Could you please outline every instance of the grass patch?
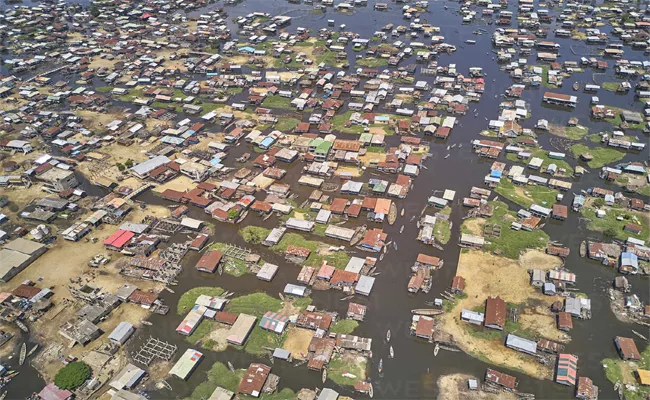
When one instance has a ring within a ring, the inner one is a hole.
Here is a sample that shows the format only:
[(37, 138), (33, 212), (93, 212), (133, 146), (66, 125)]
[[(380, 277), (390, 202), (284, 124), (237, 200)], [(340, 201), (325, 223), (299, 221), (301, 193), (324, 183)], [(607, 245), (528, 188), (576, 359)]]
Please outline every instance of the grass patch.
[(575, 144), (570, 147), (570, 152), (575, 158), (579, 158), (580, 154), (588, 153), (592, 155), (593, 159), (586, 164), (592, 168), (600, 168), (608, 164), (621, 160), (626, 155), (622, 151), (611, 148), (604, 147), (590, 148), (583, 144)]
[(275, 129), (276, 129), (284, 133), (291, 131), (297, 126), (300, 121), (301, 120), (299, 120), (295, 118), (279, 118), (279, 120), (275, 125)]
[(282, 307), (282, 301), (272, 297), (262, 292), (257, 292), (232, 299), (225, 307), (225, 311), (237, 314), (242, 313), (253, 315), (259, 318), (263, 316), (267, 311), (278, 312)]
[[(467, 298), (467, 294), (463, 293), (462, 294), (456, 295), (453, 300), (443, 300), (443, 310), (446, 312), (450, 312), (455, 308), (457, 304), (461, 299), (465, 299)], [(464, 233), (471, 233), (470, 229), (464, 228), (468, 231)], [(463, 227), (461, 227), (461, 232), (463, 229)], [(468, 249), (464, 249), (462, 250), (466, 250)]]
[(450, 224), (448, 220), (437, 219), (434, 228), (434, 235), (439, 242), (443, 244), (447, 244), (450, 238), (451, 234)]
[(635, 124), (627, 122), (628, 129), (637, 130), (643, 130), (645, 126), (645, 122), (643, 122), (643, 116), (639, 113), (635, 111), (625, 110), (625, 109), (609, 106), (604, 106), (607, 108), (612, 109), (616, 111), (616, 117), (611, 119), (605, 119), (613, 125), (618, 127), (623, 121), (622, 116), (622, 112), (625, 111), (636, 113), (640, 117), (642, 122)]
[(359, 65), (366, 67), (372, 68), (389, 65), (388, 64), (388, 60), (384, 58), (364, 58), (356, 60), (356, 64)]
[(299, 297), (291, 301), (291, 305), (296, 308), (298, 308), (302, 311), (303, 311), (312, 303), (313, 299), (309, 297)]
[[(362, 379), (361, 377), (365, 377), (367, 362), (365, 358), (363, 362), (349, 362), (345, 360), (339, 355), (335, 355), (330, 362), (328, 366), (328, 378), (340, 386), (353, 386), (358, 381)], [(356, 376), (355, 378), (350, 378), (342, 375), (346, 372)]]
[(344, 334), (351, 334), (358, 327), (359, 323), (355, 320), (350, 320), (346, 319), (344, 320), (340, 320), (330, 327), (330, 332)]
[(197, 287), (193, 288), (182, 294), (177, 306), (177, 313), (180, 315), (185, 315), (194, 306), (196, 301), (200, 295), (205, 295), (214, 297), (219, 296), (224, 293), (224, 289), (217, 287)]
[(102, 86), (94, 89), (96, 92), (101, 93), (107, 93), (112, 91), (113, 89), (113, 87), (109, 86)]
[(536, 185), (528, 185), (521, 187), (517, 186), (509, 180), (502, 178), (495, 191), (517, 204), (528, 209), (533, 204), (548, 206), (554, 203), (558, 192), (550, 188)]
[[(584, 207), (582, 211), (583, 216), (589, 219), (590, 221), (587, 227), (589, 230), (602, 232), (607, 236), (622, 240), (626, 240), (629, 236), (646, 241), (650, 238), (650, 229), (648, 223), (648, 219), (644, 216), (634, 212), (629, 211), (625, 209), (609, 208), (605, 209), (606, 213), (605, 217), (599, 219), (596, 215), (596, 209), (592, 208)], [(627, 223), (633, 223), (642, 226), (642, 231), (638, 234), (622, 230)], [(620, 216), (622, 220), (618, 220)]]
[[(246, 262), (242, 260), (230, 257), (229, 260), (230, 261), (228, 265), (224, 264), (224, 272), (230, 275), (238, 277), (244, 275), (249, 272)], [(224, 253), (227, 245), (224, 243), (215, 243), (209, 248), (212, 250), (218, 250)]]
[(261, 328), (258, 321), (252, 331), (243, 347), (244, 351), (250, 354), (261, 356), (269, 352), (264, 347), (274, 348), (281, 347), (286, 337), (286, 330), (281, 336), (275, 333)]
[(243, 88), (239, 87), (234, 87), (232, 88), (228, 88), (226, 91), (228, 94), (235, 95), (239, 94), (243, 92)]
[(364, 127), (359, 124), (353, 124), (349, 126), (345, 126), (349, 120), (353, 112), (352, 111), (348, 111), (342, 114), (335, 115), (332, 121), (333, 126), (335, 130), (344, 133), (356, 134), (360, 134), (364, 132)]
[(499, 238), (490, 237), (486, 239), (485, 249), (499, 255), (513, 259), (517, 259), (522, 251), (529, 249), (540, 248), (545, 247), (549, 241), (549, 237), (544, 231), (537, 229), (530, 232), (522, 230), (518, 231), (510, 229), (510, 224), (517, 219), (517, 214), (513, 211), (509, 210), (505, 203), (498, 201), (490, 203), (494, 207), (492, 217), (487, 219), (486, 223), (501, 225), (501, 233)]
[(222, 363), (216, 362), (207, 373), (207, 380), (196, 386), (191, 395), (184, 400), (201, 400), (209, 398), (216, 388), (220, 386), (231, 391), (236, 392), (239, 384), (245, 373), (245, 370), (241, 369), (234, 372), (230, 371), (227, 366)]
[(650, 197), (650, 185), (645, 185), (639, 188), (638, 188), (636, 192), (641, 195)]
[(588, 128), (580, 125), (575, 125), (577, 126), (567, 126), (565, 129), (565, 137), (571, 140), (580, 140), (585, 136), (588, 134), (589, 130)]
[(278, 95), (271, 96), (267, 96), (262, 103), (262, 106), (267, 108), (282, 109), (292, 109), (291, 104), (292, 99), (290, 98), (282, 97)]
[(246, 226), (238, 231), (239, 235), (248, 243), (253, 244), (259, 244), (263, 242), (266, 237), (270, 234), (271, 230), (262, 227), (250, 226)]
[(210, 334), (210, 333), (214, 328), (217, 323), (213, 321), (204, 319), (194, 331), (193, 333), (185, 338), (188, 343), (194, 345), (205, 337)]
[(620, 85), (620, 83), (618, 82), (605, 82), (601, 84), (601, 87), (606, 90), (609, 91), (615, 92), (617, 90)]
[(345, 268), (351, 257), (345, 251), (337, 251), (327, 255), (318, 254), (316, 251), (322, 242), (308, 240), (296, 233), (288, 233), (283, 236), (279, 243), (271, 248), (271, 249), (277, 253), (283, 254), (288, 246), (291, 245), (307, 248), (312, 252), (304, 264), (319, 267), (324, 259), (328, 264), (340, 269)]

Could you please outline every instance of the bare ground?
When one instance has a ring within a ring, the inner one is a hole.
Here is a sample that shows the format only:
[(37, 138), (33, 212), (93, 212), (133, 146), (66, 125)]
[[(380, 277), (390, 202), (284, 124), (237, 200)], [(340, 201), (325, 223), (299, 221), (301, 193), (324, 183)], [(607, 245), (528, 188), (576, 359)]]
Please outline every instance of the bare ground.
[(288, 334), (283, 346), (283, 348), (290, 351), (293, 357), (298, 360), (304, 359), (308, 352), (309, 343), (314, 335), (314, 331), (301, 328), (292, 327), (288, 329)]
[(524, 305), (519, 322), (521, 329), (552, 340), (563, 341), (567, 338), (561, 331), (555, 329), (555, 320), (549, 306), (559, 297), (545, 296), (529, 284), (530, 279), (526, 265), (535, 262), (540, 262), (534, 267), (545, 268), (553, 267), (553, 261), (540, 252), (529, 252), (523, 255), (523, 265), (518, 262), (479, 251), (470, 251), (460, 255), (457, 274), (464, 277), (467, 282), (465, 293), (467, 297), (459, 301), (451, 312), (443, 315), (441, 319), (444, 331), (453, 335), (459, 347), (467, 353), (478, 357), (485, 358), (494, 364), (522, 371), (529, 375), (539, 378), (552, 379), (551, 368), (538, 363), (535, 358), (526, 356), (505, 347), (501, 340), (492, 340), (472, 334), (468, 329), (467, 323), (460, 321), (460, 313), (462, 309), (473, 309), (483, 306), (487, 295), (499, 296), (507, 302)]
[(439, 377), (437, 383), (439, 391), (438, 400), (512, 400), (516, 399), (516, 395), (513, 393), (505, 391), (497, 394), (476, 390), (468, 390), (468, 380), (473, 378), (478, 380), (480, 383), (480, 379), (464, 374), (452, 374), (450, 375), (443, 375)]
[[(206, 338), (206, 340), (210, 340), (215, 343), (209, 347), (209, 349), (218, 352), (226, 350), (228, 346), (227, 337), (230, 329), (227, 325), (223, 324), (215, 324), (215, 327)], [(206, 343), (204, 342), (204, 348)]]

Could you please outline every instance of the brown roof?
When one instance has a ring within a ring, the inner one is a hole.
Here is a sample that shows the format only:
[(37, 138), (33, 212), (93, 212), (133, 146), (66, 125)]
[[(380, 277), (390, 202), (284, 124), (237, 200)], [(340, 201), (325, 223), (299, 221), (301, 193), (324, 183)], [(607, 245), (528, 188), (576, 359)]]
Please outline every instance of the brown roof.
[(423, 317), (425, 316), (420, 316), (416, 328), (416, 336), (431, 338), (434, 332), (434, 322), (433, 318)]
[(571, 314), (567, 312), (559, 312), (558, 315), (558, 328), (561, 329), (572, 329), (573, 327)]
[(137, 288), (128, 298), (129, 301), (133, 303), (145, 305), (150, 305), (154, 303), (158, 299), (158, 295), (154, 293), (142, 291)]
[(199, 260), (195, 266), (197, 270), (208, 272), (213, 272), (217, 269), (218, 265), (221, 260), (222, 256), (221, 252), (217, 250), (209, 250), (203, 254), (203, 255)]
[(568, 207), (565, 205), (557, 204), (553, 204), (552, 209), (553, 216), (560, 217), (566, 219), (568, 216)]
[(311, 252), (309, 249), (293, 245), (288, 245), (285, 251), (285, 254), (293, 255), (301, 257), (309, 257), (309, 256)]
[(330, 210), (332, 213), (341, 214), (345, 211), (345, 209), (348, 203), (348, 200), (344, 198), (335, 198), (330, 206)]
[(452, 281), (452, 289), (463, 290), (464, 290), (465, 286), (465, 280), (463, 277), (459, 276), (455, 276)]
[(251, 363), (240, 383), (237, 392), (257, 397), (259, 396), (271, 370), (271, 367), (263, 364), (255, 363)]
[(333, 150), (342, 150), (358, 152), (361, 147), (361, 142), (354, 140), (350, 140), (336, 139), (333, 144)]
[(639, 360), (641, 357), (639, 352), (633, 339), (624, 337), (617, 336), (615, 339), (618, 348), (622, 358), (628, 360)]
[(236, 314), (225, 312), (217, 312), (214, 317), (215, 321), (229, 325), (233, 325), (236, 321), (239, 315), (240, 314)]
[(440, 258), (420, 253), (417, 257), (417, 262), (424, 264), (435, 266), (438, 266), (440, 262)]
[(15, 296), (23, 298), (30, 299), (40, 292), (42, 290), (41, 289), (35, 286), (25, 285), (27, 284), (21, 284), (11, 292)]
[(508, 375), (492, 369), (488, 368), (486, 372), (485, 380), (502, 386), (510, 389), (514, 389), (516, 384), (516, 377)]
[(346, 283), (353, 283), (357, 282), (359, 278), (359, 274), (349, 271), (339, 270), (335, 270), (330, 281), (331, 284), (335, 285), (341, 282)]
[(594, 391), (594, 387), (593, 383), (591, 379), (587, 377), (579, 377), (576, 392), (576, 397), (581, 396), (589, 399), (597, 397), (597, 392)]
[(493, 326), (504, 327), (506, 318), (506, 304), (504, 300), (497, 296), (498, 297), (488, 297), (486, 303), (485, 320), (484, 322), (485, 326)]

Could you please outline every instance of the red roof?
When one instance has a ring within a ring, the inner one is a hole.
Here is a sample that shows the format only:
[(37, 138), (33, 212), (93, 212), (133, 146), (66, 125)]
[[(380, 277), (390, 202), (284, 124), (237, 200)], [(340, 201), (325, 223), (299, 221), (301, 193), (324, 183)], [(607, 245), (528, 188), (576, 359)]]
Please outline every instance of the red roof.
[(68, 390), (62, 390), (58, 388), (55, 384), (51, 383), (46, 386), (38, 393), (38, 397), (43, 400), (65, 400), (71, 398), (74, 394)]
[(115, 233), (105, 240), (103, 244), (106, 246), (109, 246), (120, 249), (130, 240), (134, 237), (135, 234), (133, 232), (124, 230), (119, 230), (115, 232)]

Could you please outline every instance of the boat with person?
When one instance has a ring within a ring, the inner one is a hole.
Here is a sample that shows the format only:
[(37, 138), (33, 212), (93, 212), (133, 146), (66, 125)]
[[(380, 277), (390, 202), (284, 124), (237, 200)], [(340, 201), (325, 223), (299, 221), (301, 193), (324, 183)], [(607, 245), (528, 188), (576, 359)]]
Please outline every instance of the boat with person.
[(389, 358), (394, 358), (394, 350), (392, 344), (389, 348)]
[(322, 377), (322, 382), (324, 385), (327, 379), (327, 369), (325, 368), (323, 368), (322, 374), (321, 379)]
[(379, 360), (378, 369), (378, 373), (381, 374), (383, 370), (383, 359), (381, 359)]
[(386, 341), (389, 342), (390, 342), (391, 336), (391, 331), (392, 330), (388, 329), (386, 335)]
[(437, 342), (434, 348), (434, 356), (437, 356), (440, 349), (440, 346)]
[(400, 234), (403, 233), (404, 227), (404, 225), (402, 225), (399, 232)]

